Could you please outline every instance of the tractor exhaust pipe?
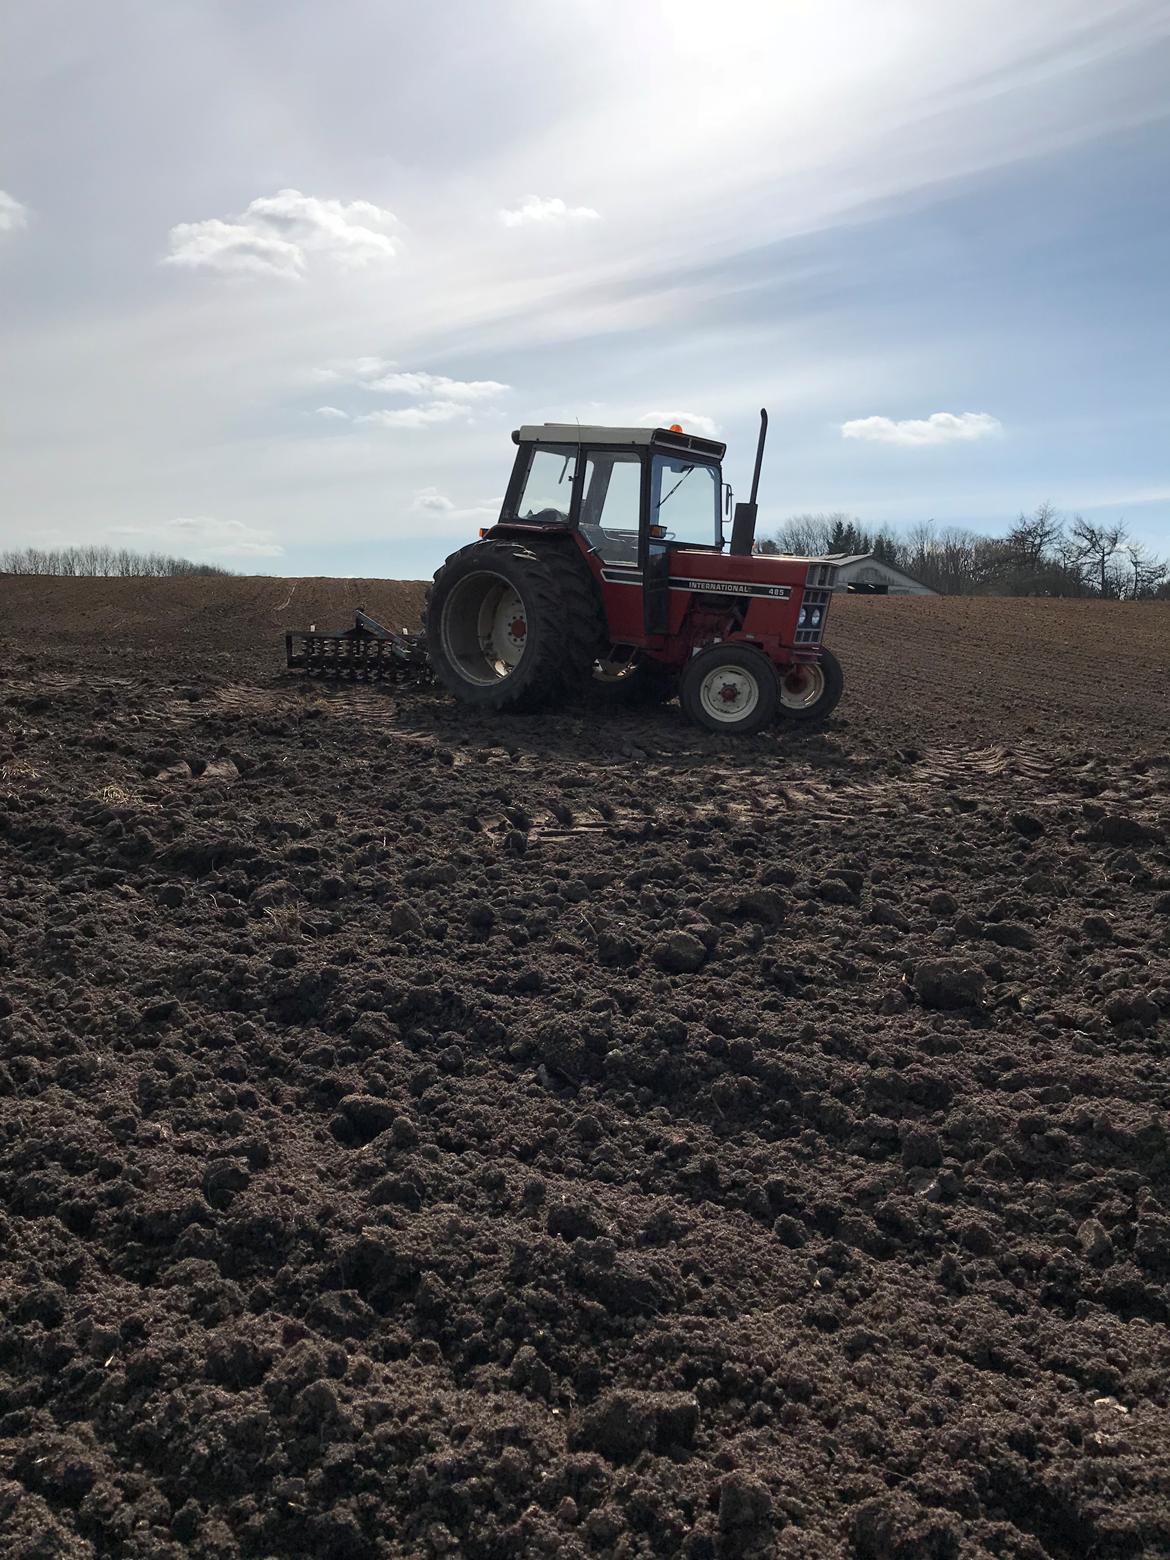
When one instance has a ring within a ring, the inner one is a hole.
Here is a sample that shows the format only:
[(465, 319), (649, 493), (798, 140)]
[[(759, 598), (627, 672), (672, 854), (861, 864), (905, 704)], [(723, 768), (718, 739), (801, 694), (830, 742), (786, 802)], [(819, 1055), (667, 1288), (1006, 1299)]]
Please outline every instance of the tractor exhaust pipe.
[(757, 496), (768, 423), (767, 409), (761, 409), (760, 415), (761, 421), (750, 498), (747, 503), (737, 503), (734, 512), (730, 550), (730, 555), (750, 555), (753, 549), (757, 519)]

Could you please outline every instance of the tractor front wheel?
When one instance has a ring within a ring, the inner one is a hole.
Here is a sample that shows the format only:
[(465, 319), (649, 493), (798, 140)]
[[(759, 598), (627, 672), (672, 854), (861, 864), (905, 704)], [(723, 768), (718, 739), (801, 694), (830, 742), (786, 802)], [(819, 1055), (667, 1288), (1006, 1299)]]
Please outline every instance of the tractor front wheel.
[(711, 731), (739, 735), (751, 734), (770, 724), (775, 717), (779, 700), (779, 681), (776, 669), (764, 654), (749, 645), (731, 643), (711, 646), (692, 657), (682, 672), (679, 694), (681, 707), (691, 720)]
[(828, 716), (840, 700), (844, 686), (843, 671), (833, 652), (823, 647), (818, 663), (793, 665), (781, 671), (780, 680), (779, 716), (786, 721), (815, 722)]

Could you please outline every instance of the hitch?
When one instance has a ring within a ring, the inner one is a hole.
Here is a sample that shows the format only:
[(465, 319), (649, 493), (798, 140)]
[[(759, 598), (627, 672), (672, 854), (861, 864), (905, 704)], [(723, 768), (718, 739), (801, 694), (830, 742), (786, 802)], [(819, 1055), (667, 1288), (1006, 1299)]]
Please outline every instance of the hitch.
[(307, 630), (286, 632), (286, 664), (289, 670), (326, 678), (348, 677), (352, 680), (386, 680), (397, 682), (430, 678), (430, 665), (423, 634), (389, 630), (359, 607), (355, 612), (354, 627), (348, 630), (320, 631), (312, 624)]

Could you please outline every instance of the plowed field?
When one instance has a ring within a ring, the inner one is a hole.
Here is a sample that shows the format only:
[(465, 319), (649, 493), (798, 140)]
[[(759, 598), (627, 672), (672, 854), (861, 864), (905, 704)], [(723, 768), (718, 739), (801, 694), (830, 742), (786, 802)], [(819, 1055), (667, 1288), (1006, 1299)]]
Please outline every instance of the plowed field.
[(849, 688), (822, 732), (777, 731), (729, 748), (683, 724), (678, 708), (603, 718), (584, 708), (490, 725), (427, 689), (322, 689), (283, 676), (283, 627), (344, 620), (357, 600), (394, 623), (418, 615), (411, 584), (261, 580), (0, 583), (0, 1553), (21, 1557), (858, 1556), (866, 1560), (1108, 1560), (1170, 1553), (1170, 607), (1061, 602), (839, 601), (829, 627)]

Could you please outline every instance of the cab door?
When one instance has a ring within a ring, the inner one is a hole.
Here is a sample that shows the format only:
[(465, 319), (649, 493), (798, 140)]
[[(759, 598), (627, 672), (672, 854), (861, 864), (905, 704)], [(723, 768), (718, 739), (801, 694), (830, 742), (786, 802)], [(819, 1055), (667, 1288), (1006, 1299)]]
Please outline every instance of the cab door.
[(644, 470), (644, 497), (642, 527), (642, 560), (645, 628), (648, 635), (669, 632), (669, 597), (673, 558), (677, 548), (717, 553), (722, 549), (721, 510), (721, 472), (718, 465), (685, 451), (669, 452), (654, 450)]
[(657, 502), (653, 489), (655, 477), (653, 460), (644, 460), (642, 471), (642, 496), (639, 538), (639, 557), (643, 586), (643, 625), (646, 635), (662, 635), (669, 631), (669, 589), (671, 544), (658, 526), (650, 524)]
[(660, 635), (668, 632), (669, 622), (669, 588), (671, 544), (664, 540), (647, 538), (646, 558), (643, 567), (643, 608), (644, 630), (647, 635)]

